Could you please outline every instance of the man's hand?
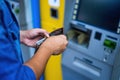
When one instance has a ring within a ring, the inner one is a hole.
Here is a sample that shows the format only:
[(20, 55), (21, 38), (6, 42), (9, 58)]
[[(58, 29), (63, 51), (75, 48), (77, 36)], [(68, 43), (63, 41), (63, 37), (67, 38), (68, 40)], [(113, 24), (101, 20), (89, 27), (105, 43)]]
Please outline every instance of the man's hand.
[(36, 42), (40, 39), (44, 37), (49, 37), (49, 36), (48, 32), (42, 29), (30, 29), (32, 30), (20, 31), (20, 39), (21, 43), (22, 43), (28, 46), (32, 47), (36, 47)]
[(63, 50), (64, 52), (64, 48), (65, 49), (68, 42), (67, 43), (67, 39), (66, 36), (62, 35), (58, 35), (60, 36), (52, 36), (46, 39), (40, 47), (41, 48), (46, 48), (46, 50), (50, 52), (50, 53), (55, 55), (61, 53)]

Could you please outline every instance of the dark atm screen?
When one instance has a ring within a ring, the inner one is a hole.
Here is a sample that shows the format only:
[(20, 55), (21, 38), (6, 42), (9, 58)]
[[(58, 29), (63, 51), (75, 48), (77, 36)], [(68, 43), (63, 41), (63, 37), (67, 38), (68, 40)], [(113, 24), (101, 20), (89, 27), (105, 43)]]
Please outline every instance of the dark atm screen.
[(120, 0), (80, 0), (78, 12), (77, 16), (77, 20), (91, 25), (104, 29), (109, 31), (117, 33), (115, 32), (117, 32), (120, 16)]

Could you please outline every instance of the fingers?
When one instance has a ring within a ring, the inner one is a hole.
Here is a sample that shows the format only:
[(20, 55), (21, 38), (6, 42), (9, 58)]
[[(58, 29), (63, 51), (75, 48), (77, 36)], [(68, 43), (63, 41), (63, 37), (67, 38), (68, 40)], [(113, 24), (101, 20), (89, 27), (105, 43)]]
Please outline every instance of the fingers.
[(49, 37), (49, 34), (46, 30), (42, 29), (41, 28), (41, 33), (43, 33), (45, 37)]
[(68, 43), (67, 39), (65, 35), (60, 35), (57, 37), (61, 38), (61, 42), (64, 42), (62, 43), (61, 44), (61, 45), (59, 49), (53, 53), (53, 55), (57, 55), (63, 52), (66, 48)]
[(36, 31), (34, 32), (37, 33), (39, 35), (43, 35), (45, 37), (49, 37), (49, 34), (46, 30), (42, 29), (38, 29), (40, 28), (36, 29), (38, 28), (32, 30)]
[(45, 32), (44, 34), (48, 39), (49, 35), (49, 34)]
[(64, 41), (63, 40), (64, 44), (68, 45), (66, 44), (68, 44), (67, 37), (64, 35), (59, 35)]

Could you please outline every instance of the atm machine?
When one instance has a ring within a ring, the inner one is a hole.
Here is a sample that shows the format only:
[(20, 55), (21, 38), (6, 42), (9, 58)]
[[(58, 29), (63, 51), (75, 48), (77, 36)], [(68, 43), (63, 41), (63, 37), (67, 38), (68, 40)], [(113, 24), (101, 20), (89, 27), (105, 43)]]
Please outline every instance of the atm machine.
[[(115, 63), (115, 60), (117, 56), (120, 52), (119, 53), (120, 47), (120, 0), (66, 0), (65, 5), (64, 33), (67, 37), (69, 42), (68, 43), (67, 49), (63, 52), (62, 59), (62, 66), (63, 80), (111, 80), (112, 72), (113, 74), (113, 67)], [(120, 74), (116, 74), (119, 75), (120, 75)]]

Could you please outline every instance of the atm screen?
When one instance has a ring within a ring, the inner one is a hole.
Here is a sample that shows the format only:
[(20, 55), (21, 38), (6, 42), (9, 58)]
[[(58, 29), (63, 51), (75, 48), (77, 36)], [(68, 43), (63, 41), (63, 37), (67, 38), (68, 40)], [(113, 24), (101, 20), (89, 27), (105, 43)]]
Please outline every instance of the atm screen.
[(120, 0), (80, 0), (78, 12), (77, 16), (77, 20), (91, 25), (104, 29), (109, 31), (114, 32), (116, 33), (118, 28), (120, 16)]

